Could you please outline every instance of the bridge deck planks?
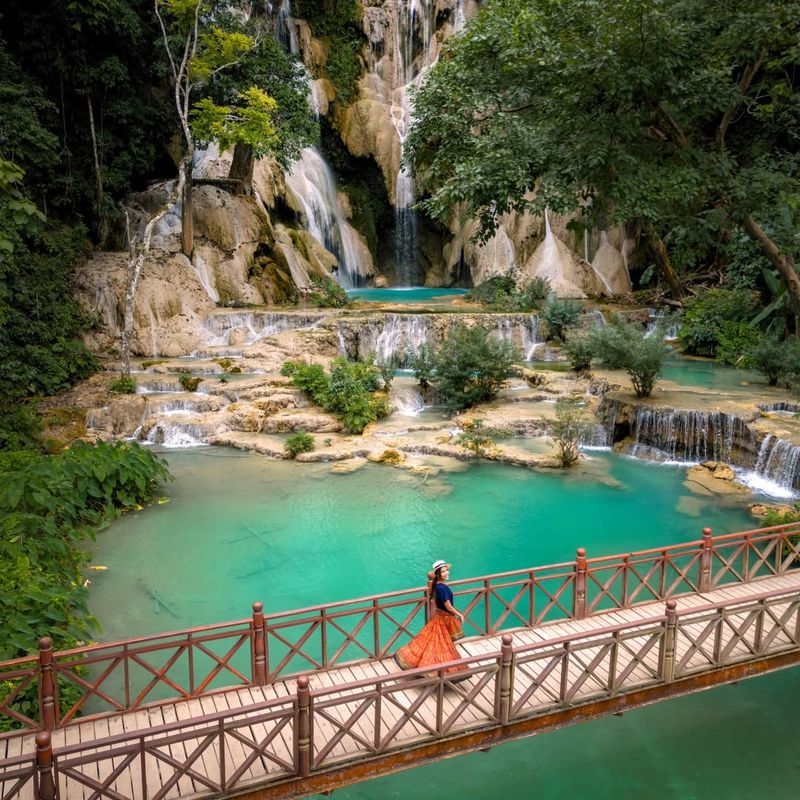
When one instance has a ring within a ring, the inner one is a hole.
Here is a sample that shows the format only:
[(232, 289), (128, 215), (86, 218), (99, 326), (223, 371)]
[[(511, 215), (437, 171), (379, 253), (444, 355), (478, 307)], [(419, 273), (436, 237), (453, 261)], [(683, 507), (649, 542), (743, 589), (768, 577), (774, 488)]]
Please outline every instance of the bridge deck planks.
[[(146, 739), (149, 728), (176, 720), (186, 720), (223, 710), (241, 708), (270, 699), (295, 697), (296, 680), (288, 677), (265, 687), (251, 686), (113, 716), (90, 719), (53, 731), (53, 748), (80, 742), (90, 742), (124, 732), (140, 732)], [(736, 608), (756, 594), (781, 589), (800, 588), (800, 570), (781, 576), (763, 579), (747, 584), (728, 584), (709, 592), (677, 598), (680, 612), (721, 601), (730, 601), (732, 607), (720, 629), (719, 646), (724, 651), (747, 623), (749, 612)], [(599, 611), (585, 620), (552, 622), (536, 628), (522, 628), (509, 631), (515, 646), (551, 641), (572, 633), (589, 634), (606, 626), (656, 619), (664, 613), (662, 600), (630, 608)], [(481, 678), (474, 675), (444, 691), (444, 719), (456, 716), (448, 732), (489, 723), (494, 716), (494, 678), (470, 702), (466, 699)], [(329, 693), (316, 702), (339, 697), (347, 702), (326, 710), (332, 722), (314, 714), (314, 755), (315, 759), (364, 701), (369, 688)], [(399, 671), (391, 657), (380, 660), (357, 662), (310, 674), (312, 691), (358, 680), (381, 678)], [(375, 734), (375, 700), (354, 723), (353, 729), (370, 747), (349, 735), (344, 735), (327, 756), (324, 765), (370, 753)], [(382, 697), (380, 721), (382, 738), (402, 720), (426, 687), (410, 682), (391, 686), (394, 703)], [(432, 694), (399, 729), (393, 743), (409, 743), (430, 736), (428, 726), (435, 728), (436, 698)], [(142, 759), (138, 756), (113, 782), (112, 788), (120, 797), (136, 800), (142, 796)], [(149, 793), (171, 781), (176, 768), (149, 753), (143, 758)], [(560, 688), (560, 672), (555, 668), (525, 703), (525, 709), (553, 705)], [(501, 635), (464, 640), (457, 645), (462, 656), (487, 656), (487, 665), (499, 651)], [(192, 768), (215, 783), (221, 775), (218, 736), (192, 764)], [(569, 655), (569, 685), (579, 681), (604, 644), (591, 645)], [(693, 646), (691, 639), (700, 636), (715, 620), (704, 620), (687, 625), (676, 639), (676, 664), (681, 662)], [(575, 701), (601, 692), (609, 678), (606, 658), (574, 694)], [(227, 778), (253, 751), (229, 734), (224, 739)], [(240, 784), (254, 783), (284, 768), (260, 754), (240, 778)], [(60, 775), (59, 800), (89, 800), (95, 790), (77, 780)], [(164, 800), (212, 792), (201, 781), (184, 774), (172, 787)], [(268, 750), (289, 763), (293, 762), (294, 730), (288, 724), (271, 742)], [(654, 647), (629, 674), (626, 687), (651, 680), (650, 670), (657, 670), (658, 648)], [(22, 753), (34, 753), (33, 733), (0, 740), (0, 756), (10, 757)], [(201, 742), (199, 736), (162, 746), (163, 752), (179, 763), (185, 762)], [(122, 761), (122, 755), (78, 768), (91, 780), (104, 781)], [(548, 664), (549, 658), (527, 664), (522, 657), (517, 666), (527, 680), (515, 681), (514, 704), (519, 702), (526, 684)], [(617, 675), (632, 662), (633, 656), (648, 639), (644, 634), (619, 645)], [(699, 652), (695, 652), (683, 667), (687, 671), (710, 666), (713, 658), (713, 631)], [(254, 721), (241, 727), (242, 735), (259, 746), (275, 723)], [(733, 645), (733, 654), (745, 658), (752, 654), (740, 640)], [(29, 781), (19, 800), (33, 800), (33, 787)], [(775, 638), (788, 644), (791, 639), (780, 631)], [(773, 612), (779, 618), (783, 606)], [(5, 787), (0, 780), (0, 795)]]

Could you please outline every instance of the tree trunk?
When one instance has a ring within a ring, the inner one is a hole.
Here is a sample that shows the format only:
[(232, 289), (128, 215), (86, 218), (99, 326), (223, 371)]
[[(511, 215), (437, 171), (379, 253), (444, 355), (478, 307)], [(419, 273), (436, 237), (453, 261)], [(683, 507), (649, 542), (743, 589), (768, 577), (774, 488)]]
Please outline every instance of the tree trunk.
[(104, 192), (94, 118), (91, 98), (88, 94), (86, 97), (90, 127), (96, 183), (98, 228), (98, 233), (99, 243), (102, 248), (108, 237), (108, 221), (105, 212)]
[(179, 169), (181, 176), (182, 189), (181, 196), (182, 252), (186, 257), (191, 259), (193, 248), (193, 191), (192, 171), (193, 159), (191, 152), (183, 157)]
[(234, 150), (233, 157), (228, 177), (232, 180), (237, 180), (241, 182), (242, 192), (247, 195), (252, 194), (252, 185), (254, 165), (254, 154), (252, 146), (244, 143), (236, 143)]
[(800, 276), (791, 257), (782, 254), (777, 246), (751, 216), (747, 215), (742, 219), (742, 224), (749, 237), (760, 246), (761, 250), (776, 268), (786, 284), (795, 318), (796, 323), (800, 316)]
[(661, 270), (669, 287), (670, 292), (675, 299), (680, 300), (684, 297), (684, 292), (677, 274), (672, 266), (667, 249), (663, 241), (651, 224), (646, 223), (646, 227), (648, 231), (650, 242), (655, 252), (661, 268)]

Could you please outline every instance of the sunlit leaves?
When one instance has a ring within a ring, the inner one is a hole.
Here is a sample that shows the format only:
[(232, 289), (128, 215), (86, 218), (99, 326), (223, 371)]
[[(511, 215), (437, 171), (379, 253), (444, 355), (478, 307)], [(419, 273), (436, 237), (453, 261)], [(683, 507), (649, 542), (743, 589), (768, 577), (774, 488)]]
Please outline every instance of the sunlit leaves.
[(259, 156), (265, 155), (274, 147), (278, 140), (278, 134), (275, 122), (277, 102), (260, 88), (254, 86), (238, 94), (239, 103), (235, 106), (217, 105), (209, 98), (204, 98), (197, 102), (192, 111), (191, 127), (198, 141), (205, 142), (217, 141), (223, 150), (228, 149), (240, 142), (252, 146), (255, 154)]

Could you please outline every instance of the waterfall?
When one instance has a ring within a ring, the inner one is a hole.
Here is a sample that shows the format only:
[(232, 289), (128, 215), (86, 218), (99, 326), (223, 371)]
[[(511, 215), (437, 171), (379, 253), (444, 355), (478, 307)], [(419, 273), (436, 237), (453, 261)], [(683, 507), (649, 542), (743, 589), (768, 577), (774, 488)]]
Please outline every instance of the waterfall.
[[(390, 114), (399, 140), (401, 153), (409, 131), (411, 122), (411, 88), (420, 83), (425, 73), (438, 59), (438, 47), (434, 33), (437, 10), (435, 0), (398, 0), (394, 47), (394, 87)], [(395, 180), (395, 283), (399, 286), (409, 286), (412, 278), (412, 268), (417, 254), (417, 216), (413, 207), (416, 200), (415, 178), (410, 167), (402, 164)], [(454, 32), (461, 30), (465, 23), (463, 0), (455, 0), (451, 11)], [(377, 62), (372, 68), (378, 72)]]
[[(304, 226), (323, 246), (337, 257), (339, 264), (337, 278), (344, 287), (351, 288), (363, 284), (368, 270), (361, 258), (357, 232), (347, 221), (340, 202), (333, 173), (317, 147), (303, 149), (300, 158), (286, 175), (286, 185), (300, 205)], [(290, 0), (283, 0), (276, 21), (276, 33), (294, 56), (299, 53), (296, 29), (291, 14)], [(320, 90), (310, 76), (312, 112), (319, 118), (321, 102)]]
[(383, 319), (370, 322), (365, 332), (359, 336), (358, 350), (361, 358), (373, 352), (379, 363), (401, 366), (405, 365), (411, 350), (431, 340), (430, 320), (424, 315), (385, 314)]
[[(668, 317), (658, 309), (648, 308), (648, 322), (645, 334), (645, 338), (651, 337), (663, 324), (663, 320)], [(677, 341), (680, 324), (676, 322), (672, 322), (665, 329), (663, 335), (664, 341)]]
[[(372, 353), (379, 362), (398, 367), (406, 366), (409, 351), (425, 343), (433, 345), (448, 333), (458, 322), (458, 318), (451, 315), (385, 313), (367, 318), (344, 319), (339, 322), (337, 333), (340, 352), (347, 351), (345, 336), (344, 329), (352, 330), (357, 341), (357, 353), (350, 353), (362, 358)], [(474, 316), (476, 323), (503, 341), (511, 342), (525, 359), (529, 359), (537, 347), (541, 345), (538, 316), (531, 314), (480, 314)]]
[(425, 408), (425, 404), (423, 399), (415, 384), (401, 383), (397, 379), (392, 385), (390, 391), (390, 400), (396, 411), (400, 416), (414, 417), (418, 416)]
[(347, 222), (336, 190), (334, 177), (329, 166), (316, 148), (305, 148), (286, 177), (287, 188), (293, 193), (301, 208), (305, 227), (316, 239), (338, 258), (340, 264), (337, 276), (344, 287), (352, 288), (363, 283), (366, 276), (366, 269), (360, 257), (356, 232)]
[(785, 489), (792, 490), (800, 481), (800, 475), (798, 475), (798, 465), (800, 461), (800, 446), (778, 438), (769, 433), (764, 439), (760, 447), (754, 471), (758, 475), (766, 477)]
[(497, 318), (496, 331), (499, 340), (508, 342), (520, 349), (524, 360), (529, 361), (534, 357), (535, 351), (544, 343), (540, 338), (539, 319), (537, 315), (515, 315)]
[(329, 316), (325, 313), (308, 313), (242, 311), (226, 313), (219, 312), (208, 314), (204, 322), (204, 328), (207, 336), (206, 344), (211, 347), (252, 344), (268, 336), (291, 330), (301, 330), (316, 327)]
[(205, 290), (209, 298), (217, 304), (220, 300), (220, 296), (216, 288), (215, 283), (212, 277), (212, 272), (209, 264), (199, 247), (194, 250), (192, 257), (192, 263), (195, 269), (198, 279)]
[(745, 439), (754, 440), (754, 435), (744, 421), (737, 417), (718, 411), (698, 411), (652, 408), (641, 406), (636, 409), (632, 425), (632, 433), (635, 442), (630, 451), (633, 456), (659, 456), (670, 461), (686, 463), (696, 463), (710, 460), (734, 463), (734, 441)]

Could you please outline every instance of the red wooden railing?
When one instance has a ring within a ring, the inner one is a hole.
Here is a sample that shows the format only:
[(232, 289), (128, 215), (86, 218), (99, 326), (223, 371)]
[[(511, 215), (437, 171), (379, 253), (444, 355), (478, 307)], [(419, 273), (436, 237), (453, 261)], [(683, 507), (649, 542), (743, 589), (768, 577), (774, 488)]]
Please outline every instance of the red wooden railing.
[[(0, 761), (0, 793), (5, 800), (16, 800), (32, 782), (36, 800), (55, 800), (55, 786), (69, 794), (90, 787), (93, 796), (130, 800), (164, 800), (168, 795), (237, 793), (281, 781), (305, 777), (474, 730), (499, 728), (527, 719), (673, 683), (721, 669), (729, 681), (729, 669), (741, 663), (800, 651), (800, 591), (793, 587), (678, 611), (674, 598), (666, 601), (664, 612), (647, 619), (596, 628), (532, 644), (513, 646), (511, 634), (503, 634), (501, 650), (438, 665), (433, 675), (431, 666), (327, 687), (313, 687), (313, 676), (298, 676), (295, 695), (52, 749), (49, 731), (37, 735), (37, 753)], [(204, 768), (201, 756), (211, 747), (214, 752)], [(240, 757), (226, 761), (235, 744)], [(447, 671), (454, 665), (462, 668), (456, 676)], [(159, 765), (158, 779), (154, 781), (153, 764)]]
[[(39, 656), (0, 663), (0, 686), (8, 687), (0, 700), (0, 717), (10, 718), (17, 727), (50, 729), (73, 722), (75, 718), (119, 712), (170, 699), (192, 697), (241, 685), (262, 685), (288, 675), (328, 668), (351, 661), (385, 657), (417, 632), (428, 612), (424, 587), (265, 615), (259, 602), (249, 619), (51, 653), (48, 640), (42, 640)], [(792, 524), (713, 537), (707, 528), (699, 541), (619, 555), (590, 558), (579, 548), (575, 561), (451, 582), (468, 635), (487, 635), (517, 627), (529, 627), (563, 619), (580, 619), (596, 613), (713, 589), (722, 585), (785, 573), (800, 557), (800, 524)], [(19, 699), (36, 684), (40, 706), (36, 713), (19, 711)], [(65, 686), (73, 687), (78, 699), (68, 701), (60, 696)]]

